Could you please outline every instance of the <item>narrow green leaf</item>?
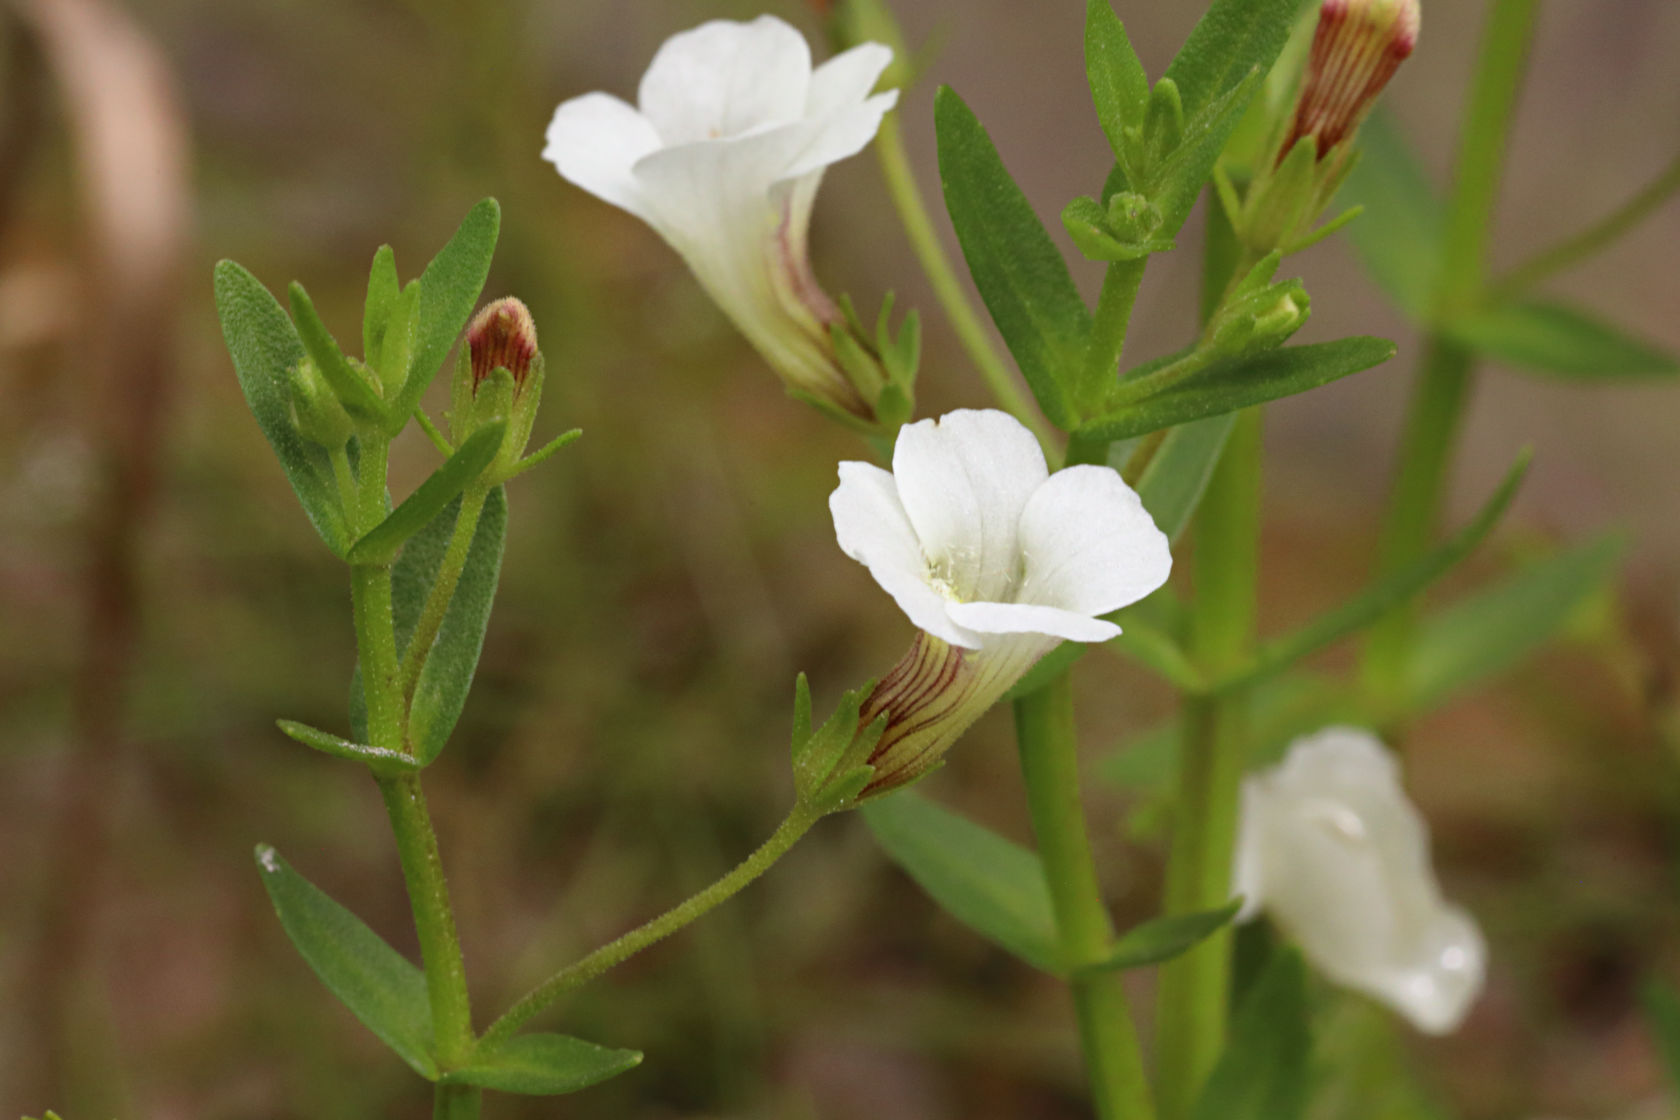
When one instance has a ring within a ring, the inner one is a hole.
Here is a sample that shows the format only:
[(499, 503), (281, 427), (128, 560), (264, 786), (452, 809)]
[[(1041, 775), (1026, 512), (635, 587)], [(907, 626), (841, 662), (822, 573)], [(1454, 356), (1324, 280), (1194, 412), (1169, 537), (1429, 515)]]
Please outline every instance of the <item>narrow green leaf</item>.
[(1454, 537), (1422, 558), (1381, 579), (1354, 598), (1291, 633), (1263, 644), (1250, 664), (1212, 686), (1216, 690), (1245, 686), (1279, 673), (1303, 659), (1360, 630), (1423, 591), (1474, 551), (1506, 512), (1526, 474), (1531, 456), (1524, 452), (1477, 516)]
[(277, 457), (308, 518), (328, 547), (341, 558), (350, 546), (349, 533), (339, 502), (327, 452), (306, 440), (297, 431), (292, 405), (291, 372), (307, 354), (294, 326), (277, 301), (250, 272), (229, 259), (217, 263), (214, 273), (215, 298), (226, 344), (248, 406)]
[(1153, 198), (1161, 218), (1156, 237), (1172, 238), (1184, 224), (1209, 178), (1224, 146), (1241, 120), (1250, 102), (1263, 83), (1264, 70), (1254, 69), (1241, 81), (1223, 93), (1198, 114), (1188, 117), (1180, 146), (1164, 162), (1155, 174)]
[(1277, 349), (1248, 358), (1218, 363), (1148, 398), (1086, 423), (1077, 433), (1083, 439), (1111, 441), (1133, 437), (1301, 393), (1380, 364), (1396, 354), (1396, 345), (1386, 340), (1368, 337), (1357, 337), (1321, 344)]
[(940, 172), (947, 207), (975, 285), (1046, 417), (1066, 430), (1077, 422), (1061, 378), (1072, 377), (1081, 365), (1090, 328), (1089, 313), (1072, 280), (1064, 260), (1023, 193), (1009, 175), (985, 129), (955, 91), (942, 86), (935, 99), (935, 114)]
[(1109, 956), (1101, 963), (1091, 966), (1091, 970), (1108, 971), (1134, 969), (1167, 961), (1186, 952), (1211, 936), (1234, 919), (1241, 907), (1241, 901), (1237, 900), (1221, 908), (1188, 914), (1158, 917), (1129, 930), (1116, 941)]
[(1655, 1038), (1658, 1050), (1666, 1067), (1671, 1086), (1680, 1090), (1680, 996), (1665, 982), (1653, 980), (1646, 983), (1641, 992), (1641, 1000), (1647, 1021)]
[(641, 1063), (643, 1056), (640, 1051), (608, 1048), (572, 1037), (555, 1034), (518, 1035), (493, 1051), (476, 1053), (466, 1067), (452, 1070), (439, 1079), (446, 1084), (463, 1084), (523, 1095), (561, 1095), (576, 1092), (628, 1071)]
[(264, 884), (285, 931), (311, 968), (346, 1007), (420, 1075), (435, 1081), (439, 1070), (431, 1052), (432, 1020), (425, 979), (421, 970), (394, 950), (357, 917), (299, 875), (269, 845), (258, 845), (254, 854)]
[(1445, 223), (1440, 199), (1393, 116), (1380, 108), (1360, 129), (1358, 158), (1338, 197), (1341, 207), (1364, 206), (1366, 215), (1349, 227), (1348, 234), (1363, 263), (1391, 299), (1415, 322), (1430, 322), (1439, 270)]
[(951, 915), (991, 941), (1047, 973), (1060, 971), (1059, 954), (1052, 908), (1043, 866), (1036, 854), (959, 815), (911, 792), (900, 792), (865, 803), (860, 811), (885, 852)]
[(320, 318), (303, 286), (294, 280), (288, 288), (291, 309), (302, 342), (336, 396), (351, 415), (375, 422), (384, 421), (386, 414), (385, 405), (376, 391), (361, 374), (352, 368), (337, 343)]
[(1190, 523), (1211, 478), (1237, 416), (1234, 412), (1175, 427), (1164, 437), (1138, 480), (1137, 492), (1158, 528), (1174, 543)]
[[(410, 716), (410, 739), (420, 764), (427, 765), (441, 752), (464, 707), (480, 657), (498, 584), (507, 526), (507, 505), (503, 487), (496, 487), (485, 501), (462, 574), (435, 642), (417, 682)], [(455, 518), (447, 508), (435, 521), (443, 523), (444, 539), (452, 528)], [(416, 622), (410, 620), (402, 640), (405, 646)], [(432, 560), (433, 573), (439, 561)]]
[(407, 540), (428, 524), (469, 485), (480, 477), (499, 451), (505, 430), (505, 423), (495, 422), (478, 429), (442, 464), (381, 522), (357, 540), (348, 557), (352, 564), (384, 565), (391, 562)]
[(381, 770), (416, 770), (420, 768), (415, 759), (401, 753), (347, 740), (296, 721), (282, 719), (276, 722), (279, 729), (290, 738), (323, 753), (348, 760), (363, 762)]
[(1168, 68), (1165, 76), (1177, 83), (1186, 120), (1194, 119), (1213, 103), (1248, 78), (1251, 72), (1258, 71), (1262, 76), (1271, 69), (1288, 38), (1302, 0), (1214, 0)]
[(1311, 1046), (1305, 995), (1305, 972), (1299, 954), (1292, 949), (1277, 950), (1237, 1011), (1225, 1049), (1193, 1111), (1191, 1120), (1298, 1120), (1305, 1114)]
[(1417, 713), (1434, 709), (1450, 697), (1501, 674), (1554, 638), (1586, 603), (1614, 578), (1627, 544), (1622, 534), (1609, 534), (1529, 564), (1500, 584), (1480, 592), (1420, 622), (1413, 644), (1405, 689), (1409, 707)]
[(1680, 361), (1672, 354), (1575, 309), (1547, 302), (1525, 302), (1486, 309), (1447, 323), (1445, 328), (1454, 338), (1480, 352), (1484, 357), (1523, 370), (1589, 382), (1618, 378), (1666, 377), (1680, 373)]
[(1127, 168), (1134, 146), (1124, 133), (1125, 127), (1141, 125), (1150, 90), (1148, 77), (1122, 24), (1107, 0), (1089, 0), (1084, 40), (1084, 53), (1088, 80), (1099, 121), (1119, 164)]
[(404, 386), (393, 398), (394, 423), (404, 423), (441, 367), (452, 345), (467, 323), (485, 283), (499, 233), (500, 209), (496, 200), (487, 198), (474, 205), (448, 244), (429, 263), (419, 279), (418, 312), (415, 338)]
[(364, 310), (363, 337), (363, 361), (372, 367), (378, 369), (384, 335), (392, 311), (400, 297), (401, 287), (394, 259), (394, 251), (390, 245), (383, 245), (376, 252), (371, 266)]

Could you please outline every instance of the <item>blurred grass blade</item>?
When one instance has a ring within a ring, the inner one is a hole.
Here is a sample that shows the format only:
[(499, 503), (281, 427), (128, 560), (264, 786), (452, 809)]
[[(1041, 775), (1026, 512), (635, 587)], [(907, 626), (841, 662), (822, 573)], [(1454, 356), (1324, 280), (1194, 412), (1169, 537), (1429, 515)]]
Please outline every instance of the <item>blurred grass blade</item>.
[(307, 354), (292, 322), (275, 299), (250, 272), (229, 259), (216, 264), (214, 276), (215, 297), (224, 337), (247, 404), (275, 453), (305, 513), (329, 549), (342, 558), (350, 545), (348, 528), (340, 508), (331, 468), (325, 451), (304, 439), (297, 431), (293, 415), (290, 373)]
[(1279, 673), (1303, 659), (1360, 630), (1423, 591), (1468, 556), (1484, 540), (1505, 513), (1527, 473), (1531, 456), (1525, 452), (1474, 520), (1449, 541), (1418, 560), (1380, 580), (1347, 603), (1324, 614), (1294, 632), (1263, 644), (1250, 664), (1227, 678), (1212, 683), (1215, 690), (1245, 686)]
[(517, 1036), (489, 1051), (477, 1052), (466, 1067), (450, 1071), (439, 1080), (446, 1084), (467, 1084), (509, 1093), (528, 1095), (562, 1095), (582, 1090), (632, 1069), (641, 1063), (643, 1056), (639, 1051), (607, 1048), (580, 1039), (557, 1034), (530, 1034)]
[(1125, 136), (1125, 128), (1141, 126), (1150, 88), (1149, 80), (1122, 23), (1107, 0), (1089, 0), (1084, 39), (1084, 53), (1088, 82), (1100, 123), (1118, 163), (1134, 179), (1137, 169), (1131, 166), (1131, 154), (1136, 146)]
[(381, 769), (418, 770), (420, 766), (415, 759), (398, 752), (346, 740), (297, 721), (282, 719), (277, 721), (278, 728), (290, 738), (323, 753), (347, 760), (363, 762)]
[(1136, 489), (1156, 525), (1171, 541), (1176, 542), (1190, 522), (1212, 476), (1237, 416), (1234, 412), (1174, 427), (1162, 440), (1139, 479)]
[(1035, 967), (1051, 973), (1060, 972), (1059, 954), (1049, 890), (1038, 855), (959, 815), (907, 790), (865, 803), (860, 811), (885, 852), (954, 918)]
[(352, 368), (335, 339), (320, 318), (308, 294), (300, 283), (293, 281), (288, 288), (290, 304), (301, 340), (333, 392), (351, 415), (378, 423), (386, 420), (386, 407), (378, 393), (359, 372)]
[(935, 99), (938, 156), (945, 201), (969, 270), (990, 314), (1045, 415), (1060, 428), (1069, 429), (1077, 422), (1060, 376), (1073, 376), (1082, 366), (1090, 324), (1089, 313), (1074, 284), (1065, 261), (1023, 193), (1010, 176), (983, 126), (953, 89), (941, 87)]
[(1299, 954), (1291, 949), (1276, 950), (1237, 1011), (1226, 1047), (1193, 1111), (1191, 1120), (1299, 1120), (1305, 1114), (1311, 1045), (1305, 995), (1305, 971)]
[[(418, 760), (425, 766), (438, 756), (457, 723), (475, 675), (498, 586), (507, 527), (507, 507), (504, 488), (495, 487), (484, 504), (463, 571), (435, 641), (416, 684), (411, 711), (409, 734)], [(436, 519), (446, 542), (455, 519), (447, 510)], [(409, 619), (407, 634), (412, 634), (416, 619)], [(434, 574), (439, 560), (431, 560)]]
[(1180, 955), (1197, 945), (1233, 920), (1242, 905), (1239, 899), (1222, 908), (1194, 913), (1159, 917), (1133, 928), (1117, 939), (1109, 957), (1099, 964), (1091, 966), (1091, 970), (1119, 970), (1134, 969), (1164, 962)]
[(1664, 981), (1653, 980), (1646, 983), (1641, 992), (1641, 1000), (1646, 1018), (1656, 1042), (1658, 1051), (1666, 1068), (1671, 1087), (1680, 1092), (1680, 996)]
[(255, 854), (263, 882), (287, 935), (317, 975), (345, 1006), (420, 1075), (435, 1081), (439, 1070), (431, 1053), (432, 1021), (425, 979), (421, 970), (394, 950), (357, 917), (299, 875), (269, 845), (258, 845)]
[(1589, 382), (1618, 378), (1669, 377), (1680, 373), (1680, 361), (1672, 354), (1575, 309), (1554, 303), (1525, 302), (1482, 310), (1447, 323), (1444, 329), (1456, 340), (1478, 351), (1484, 357), (1521, 370)]
[(1348, 226), (1348, 233), (1362, 261), (1385, 292), (1414, 322), (1429, 323), (1439, 269), (1444, 227), (1443, 209), (1437, 194), (1393, 116), (1379, 108), (1359, 131), (1359, 156), (1338, 198), (1339, 207), (1365, 206), (1365, 215)]
[(1573, 616), (1614, 578), (1627, 543), (1621, 534), (1608, 534), (1527, 565), (1500, 584), (1480, 592), (1420, 622), (1413, 644), (1405, 691), (1409, 708), (1415, 712), (1428, 712), (1453, 696), (1500, 674), (1543, 646), (1567, 626)]
[(499, 451), (505, 431), (505, 423), (495, 422), (478, 429), (462, 445), (379, 524), (358, 539), (347, 557), (352, 564), (383, 565), (391, 562), (406, 541), (428, 524), (469, 485), (480, 477)]
[[(400, 283), (394, 260), (394, 251), (390, 245), (382, 245), (376, 252), (371, 265), (364, 311), (363, 334), (363, 361), (371, 367), (378, 370), (383, 339), (391, 314), (401, 296)], [(381, 370), (382, 377), (395, 377)]]
[(1368, 337), (1354, 337), (1333, 342), (1273, 350), (1256, 356), (1219, 363), (1145, 399), (1084, 424), (1077, 432), (1081, 439), (1113, 441), (1133, 437), (1298, 394), (1381, 364), (1397, 352), (1392, 341)]
[(499, 234), (500, 208), (496, 200), (487, 198), (474, 205), (452, 238), (429, 263), (419, 279), (417, 326), (406, 377), (394, 371), (391, 375), (402, 387), (393, 396), (392, 424), (404, 424), (444, 362), (445, 357), (470, 318), (486, 280)]

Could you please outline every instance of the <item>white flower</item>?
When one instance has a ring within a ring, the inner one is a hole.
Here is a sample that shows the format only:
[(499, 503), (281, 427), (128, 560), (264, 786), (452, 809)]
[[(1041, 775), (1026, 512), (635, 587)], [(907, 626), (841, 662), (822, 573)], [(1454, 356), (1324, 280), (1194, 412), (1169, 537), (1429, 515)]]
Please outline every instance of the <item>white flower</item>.
[(1299, 943), (1306, 956), (1332, 980), (1386, 1002), (1421, 1030), (1438, 1035), (1455, 1030), (1483, 986), (1486, 946), (1473, 918), (1444, 901), (1430, 864), (1427, 826), (1401, 787), (1396, 762), (1372, 734), (1355, 728), (1331, 727), (1294, 743), (1283, 763), (1245, 780), (1232, 892), (1244, 896), (1244, 918), (1264, 910), (1280, 928)]
[(885, 713), (888, 727), (871, 760), (878, 770), (867, 794), (898, 786), (927, 771), (970, 724), (1062, 639), (1098, 643), (1120, 634), (1119, 626), (1099, 617), (1141, 599), (1166, 582), (1171, 564), (1168, 542), (1120, 475), (1109, 468), (1082, 464), (1051, 475), (1037, 441), (1023, 425), (1003, 412), (963, 410), (902, 427), (889, 472), (862, 462), (842, 462), (830, 505), (839, 545), (864, 566), (923, 633), (903, 660), (878, 685), (863, 708), (865, 723)]
[(590, 93), (561, 103), (548, 127), (544, 154), (567, 180), (645, 220), (683, 256), (699, 282), (794, 392), (867, 421), (873, 412), (838, 364), (827, 326), (841, 321), (840, 312), (814, 279), (808, 258), (807, 233), (812, 204), (825, 167), (866, 147), (897, 98), (896, 90), (869, 96), (893, 52), (882, 44), (862, 44), (813, 69), (808, 45), (796, 29), (770, 15), (749, 22), (713, 21), (673, 36), (660, 47), (640, 84), (637, 107), (605, 93)]

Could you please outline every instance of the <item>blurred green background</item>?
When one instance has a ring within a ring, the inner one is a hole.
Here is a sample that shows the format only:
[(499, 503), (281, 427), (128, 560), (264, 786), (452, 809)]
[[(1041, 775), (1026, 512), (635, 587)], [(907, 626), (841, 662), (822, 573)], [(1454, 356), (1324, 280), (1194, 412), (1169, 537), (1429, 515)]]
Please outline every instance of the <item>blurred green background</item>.
[[(519, 294), (533, 310), (551, 372), (537, 439), (580, 425), (585, 439), (514, 486), (505, 580), (472, 701), (429, 782), (482, 1023), (542, 974), (711, 881), (767, 834), (791, 797), (785, 755), (793, 673), (810, 672), (820, 706), (892, 663), (910, 626), (834, 544), (825, 503), (837, 459), (866, 457), (857, 441), (788, 399), (652, 232), (563, 182), (537, 155), (555, 103), (594, 88), (628, 96), (662, 38), (704, 19), (772, 10), (817, 35), (809, 7), (716, 0), (141, 0), (11, 0), (0, 7), (0, 1045), (0, 1116), (57, 1107), (67, 1119), (425, 1116), (426, 1089), (327, 995), (284, 939), (250, 863), (263, 840), (409, 953), (414, 936), (377, 791), (355, 768), (298, 748), (272, 727), (280, 715), (340, 730), (352, 654), (345, 574), (310, 531), (240, 398), (210, 305), (210, 265), (233, 256), (275, 289), (301, 278), (340, 337), (355, 338), (367, 261), (384, 240), (412, 276), (481, 195), (502, 200), (504, 234), (486, 295)], [(1680, 970), (1680, 791), (1670, 740), (1680, 625), (1675, 386), (1587, 390), (1493, 372), (1483, 382), (1469, 421), (1454, 509), (1471, 510), (1525, 443), (1538, 461), (1514, 516), (1462, 583), (1542, 543), (1621, 523), (1634, 535), (1619, 601), (1582, 620), (1569, 644), (1411, 730), (1409, 780), (1433, 824), (1446, 890), (1478, 914), (1493, 946), (1489, 990), (1458, 1037), (1423, 1041), (1352, 1002), (1327, 1008), (1333, 1044), (1358, 1072), (1327, 1091), (1320, 1116), (1597, 1117), (1670, 1115), (1635, 997), (1642, 979)], [(638, 1071), (573, 1099), (491, 1102), (495, 1117), (1055, 1118), (1085, 1115), (1065, 993), (945, 918), (879, 855), (859, 820), (830, 820), (748, 895), (549, 1013), (554, 1028), (649, 1054)], [(1551, 0), (1542, 21), (1496, 237), (1496, 260), (1510, 265), (1620, 203), (1680, 147), (1680, 7), (1671, 0)], [(1362, 583), (1415, 353), (1414, 338), (1334, 241), (1294, 261), (1315, 298), (1310, 338), (1385, 332), (1402, 343), (1396, 363), (1269, 410), (1264, 623), (1299, 621)], [(901, 0), (910, 41), (936, 43), (926, 80), (903, 99), (913, 157), (932, 185), (932, 86), (957, 85), (1044, 216), (1102, 181), (1108, 157), (1082, 82), (1082, 3)], [(921, 413), (985, 401), (913, 264), (867, 154), (831, 171), (816, 210), (817, 272), (870, 309), (892, 288), (928, 319)], [(1680, 349), (1679, 206), (1557, 287), (1666, 346)], [(1388, 98), (1438, 177), (1445, 171), (1484, 4), (1425, 0), (1423, 39)], [(1025, 839), (1007, 712), (984, 719), (925, 791)], [(1122, 924), (1155, 912), (1160, 839), (1093, 775), (1088, 783), (1109, 889)], [(1077, 670), (1091, 761), (1170, 712), (1170, 695), (1142, 673), (1100, 654)], [(1193, 327), (1194, 237), (1147, 280), (1130, 355), (1174, 349)], [(1118, 5), (1146, 62), (1158, 74), (1204, 5), (1181, 0)], [(423, 478), (435, 454), (411, 432), (395, 453), (398, 488)], [(1391, 1102), (1368, 1081), (1392, 1067), (1412, 1085)]]

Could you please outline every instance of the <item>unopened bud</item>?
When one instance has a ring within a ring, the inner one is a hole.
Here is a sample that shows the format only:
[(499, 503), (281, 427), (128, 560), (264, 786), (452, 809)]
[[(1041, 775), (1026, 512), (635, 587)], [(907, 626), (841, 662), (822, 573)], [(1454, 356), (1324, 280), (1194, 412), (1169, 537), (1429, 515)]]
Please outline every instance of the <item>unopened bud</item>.
[(516, 387), (523, 387), (538, 352), (536, 328), (529, 310), (521, 300), (512, 296), (501, 298), (483, 308), (470, 323), (467, 334), (471, 365), (472, 384), (475, 390), (497, 367), (508, 369)]
[(1282, 159), (1302, 137), (1312, 136), (1320, 159), (1354, 133), (1396, 70), (1415, 48), (1420, 26), (1419, 0), (1323, 0), (1307, 70), (1289, 134), (1278, 155)]
[(355, 425), (312, 359), (305, 357), (291, 372), (292, 399), (298, 432), (306, 439), (332, 451), (337, 451), (346, 445), (354, 432)]

